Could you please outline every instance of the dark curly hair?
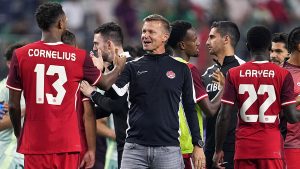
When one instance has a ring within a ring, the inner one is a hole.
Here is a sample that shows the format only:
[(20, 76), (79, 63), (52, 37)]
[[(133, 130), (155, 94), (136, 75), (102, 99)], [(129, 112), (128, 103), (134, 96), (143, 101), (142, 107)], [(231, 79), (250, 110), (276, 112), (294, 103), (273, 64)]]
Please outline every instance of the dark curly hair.
[(262, 52), (270, 49), (271, 45), (271, 40), (272, 36), (270, 31), (267, 27), (263, 26), (255, 26), (251, 28), (250, 29), (247, 33), (247, 44), (250, 51)]
[(36, 20), (38, 25), (41, 29), (46, 31), (57, 21), (59, 17), (65, 14), (60, 4), (55, 2), (48, 2), (43, 4), (38, 7), (35, 13)]
[(191, 23), (185, 21), (179, 20), (177, 21), (173, 21), (175, 22), (171, 23), (171, 33), (167, 44), (171, 46), (174, 49), (178, 48), (177, 47), (177, 45), (180, 41), (184, 41), (183, 40), (186, 35), (188, 30), (192, 28), (192, 27)]

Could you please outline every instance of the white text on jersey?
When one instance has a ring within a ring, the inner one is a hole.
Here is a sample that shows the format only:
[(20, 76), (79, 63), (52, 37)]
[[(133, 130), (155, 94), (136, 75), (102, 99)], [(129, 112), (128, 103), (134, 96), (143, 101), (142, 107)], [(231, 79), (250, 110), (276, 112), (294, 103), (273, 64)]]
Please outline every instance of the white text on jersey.
[(252, 70), (246, 69), (248, 70), (240, 70), (240, 77), (261, 77), (274, 78), (275, 74), (276, 73), (272, 70)]
[(38, 57), (48, 58), (64, 60), (68, 60), (75, 61), (76, 59), (76, 55), (75, 53), (63, 52), (49, 50), (35, 49), (29, 49), (28, 52), (28, 56), (31, 57), (33, 56)]

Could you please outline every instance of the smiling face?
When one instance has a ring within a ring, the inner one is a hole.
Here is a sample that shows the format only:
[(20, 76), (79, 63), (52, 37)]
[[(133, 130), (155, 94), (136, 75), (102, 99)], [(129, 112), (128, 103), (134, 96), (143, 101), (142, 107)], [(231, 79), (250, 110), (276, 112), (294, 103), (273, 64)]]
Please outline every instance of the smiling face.
[(209, 36), (207, 40), (206, 45), (208, 49), (209, 54), (212, 55), (218, 56), (219, 53), (223, 50), (224, 44), (224, 39), (221, 35), (217, 30), (217, 28), (213, 27), (210, 31)]
[(141, 39), (144, 51), (148, 51), (154, 54), (161, 54), (165, 52), (165, 44), (168, 38), (169, 38), (169, 34), (168, 34), (163, 25), (162, 22), (158, 21), (145, 21), (142, 30)]

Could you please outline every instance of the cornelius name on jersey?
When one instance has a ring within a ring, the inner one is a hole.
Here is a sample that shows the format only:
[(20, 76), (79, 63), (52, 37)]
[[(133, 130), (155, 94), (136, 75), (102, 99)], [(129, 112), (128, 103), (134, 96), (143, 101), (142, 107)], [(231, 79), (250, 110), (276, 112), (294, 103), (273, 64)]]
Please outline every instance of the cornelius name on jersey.
[(240, 77), (259, 77), (274, 78), (275, 74), (276, 73), (272, 70), (251, 70), (247, 69), (245, 70), (240, 70)]
[(34, 49), (29, 49), (28, 52), (28, 56), (31, 57), (33, 56), (38, 57), (49, 58), (54, 59), (67, 60), (76, 61), (76, 55), (75, 53), (63, 52), (56, 51), (50, 50)]

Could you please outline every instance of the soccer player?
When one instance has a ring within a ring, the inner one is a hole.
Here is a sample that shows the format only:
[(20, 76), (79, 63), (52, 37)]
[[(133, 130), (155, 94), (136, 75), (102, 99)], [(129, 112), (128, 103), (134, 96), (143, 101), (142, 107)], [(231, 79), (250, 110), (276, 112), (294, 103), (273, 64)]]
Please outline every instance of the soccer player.
[[(95, 161), (96, 137), (96, 128), (95, 117), (93, 109), (89, 98), (84, 97), (82, 93), (79, 98), (82, 102), (78, 103), (83, 105), (78, 107), (83, 108), (83, 110), (78, 110), (79, 116), (79, 124), (81, 135), (82, 150), (80, 154), (80, 159), (82, 159), (81, 164), (80, 162), (80, 167), (90, 168), (94, 166)], [(75, 35), (71, 32), (67, 30), (65, 30), (61, 37), (61, 39), (64, 44), (68, 44), (77, 48), (77, 44)]]
[(222, 148), (230, 121), (230, 116), (237, 116), (232, 111), (235, 104), (239, 107), (238, 120), (236, 135), (236, 146), (234, 169), (280, 169), (284, 168), (282, 138), (279, 128), (279, 114), (282, 109), (285, 116), (290, 123), (294, 123), (300, 120), (300, 112), (296, 110), (296, 105), (293, 80), (290, 72), (274, 64), (269, 62), (269, 49), (271, 46), (271, 32), (266, 27), (260, 26), (254, 26), (247, 33), (247, 46), (253, 60), (235, 68), (229, 69), (226, 79), (224, 93), (221, 106), (217, 120), (216, 127), (216, 144), (214, 158), (213, 157), (214, 165), (218, 168), (222, 168), (223, 154)]
[(271, 61), (272, 62), (278, 65), (280, 65), (282, 66), (286, 58), (288, 58), (288, 54), (289, 54), (287, 47), (288, 47), (287, 41), (288, 39), (288, 35), (285, 33), (276, 33), (272, 35), (272, 42), (271, 51), (270, 55)]
[[(217, 63), (207, 69), (206, 72), (202, 75), (202, 79), (205, 86), (210, 100), (213, 99), (220, 90), (219, 84), (213, 81), (213, 73), (218, 69), (226, 76), (227, 71), (232, 68), (240, 65), (245, 62), (235, 55), (235, 48), (238, 42), (240, 37), (240, 33), (238, 28), (236, 24), (232, 22), (228, 21), (219, 21), (213, 23), (206, 43), (207, 48), (210, 55), (218, 59), (214, 59)], [(215, 126), (217, 115), (212, 116), (207, 116), (206, 121), (206, 131), (205, 150), (207, 169), (212, 169), (212, 158), (214, 153), (215, 141)], [(225, 155), (226, 167), (228, 169), (233, 169), (233, 161), (235, 149), (235, 132), (237, 116), (231, 116), (232, 122), (228, 131), (223, 149)], [(232, 111), (237, 112), (237, 107)]]
[[(288, 45), (290, 54), (290, 58), (285, 62), (283, 64), (283, 68), (287, 69), (291, 74), (293, 78), (294, 84), (294, 92), (298, 95), (300, 95), (300, 41), (300, 27), (296, 27), (289, 33), (288, 40)], [(300, 156), (300, 135), (299, 131), (300, 127), (300, 123), (297, 123), (293, 124), (287, 123), (286, 126), (286, 136), (284, 145), (284, 149), (287, 167), (289, 169), (295, 169), (299, 168), (300, 164), (299, 160), (298, 160)], [(300, 106), (297, 106), (297, 109), (300, 110)]]
[[(176, 21), (171, 24), (172, 29), (168, 43), (173, 49), (173, 55), (175, 58), (177, 60), (187, 64), (191, 70), (196, 97), (197, 104), (195, 108), (199, 122), (199, 126), (201, 135), (203, 138), (203, 119), (201, 109), (208, 116), (213, 116), (217, 111), (220, 105), (221, 96), (222, 90), (219, 92), (213, 102), (210, 102), (204, 86), (201, 80), (199, 72), (197, 68), (193, 64), (189, 63), (190, 57), (198, 57), (198, 47), (200, 43), (194, 28), (192, 27), (191, 23), (184, 21)], [(192, 169), (191, 158), (191, 154), (193, 151), (193, 146), (192, 141), (184, 113), (183, 108), (181, 105), (179, 110), (180, 132), (181, 130), (180, 139), (180, 145), (185, 165), (185, 169)], [(221, 74), (220, 70), (216, 71)]]
[[(94, 66), (92, 61), (85, 51), (62, 43), (61, 37), (66, 28), (66, 17), (61, 5), (57, 3), (48, 2), (39, 6), (35, 14), (38, 25), (42, 31), (42, 36), (41, 40), (27, 45), (16, 50), (12, 58), (7, 85), (10, 90), (9, 95), (9, 110), (16, 137), (19, 139), (18, 152), (24, 154), (25, 168), (78, 168), (80, 164), (80, 154), (82, 147), (80, 137), (80, 131), (78, 122), (80, 109), (80, 101), (79, 82), (84, 79), (105, 89), (109, 89), (117, 78), (125, 63), (125, 58), (115, 57), (116, 64), (115, 69), (108, 74), (101, 76), (101, 72)], [(21, 124), (20, 101), (21, 91), (24, 92), (26, 107), (26, 111), (24, 125), (21, 132)]]

